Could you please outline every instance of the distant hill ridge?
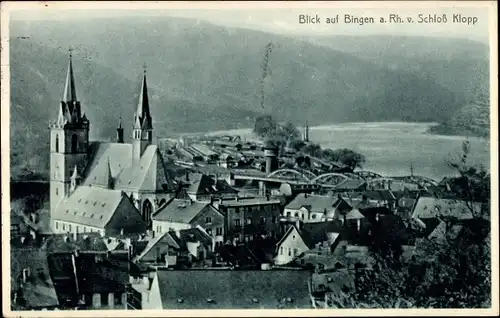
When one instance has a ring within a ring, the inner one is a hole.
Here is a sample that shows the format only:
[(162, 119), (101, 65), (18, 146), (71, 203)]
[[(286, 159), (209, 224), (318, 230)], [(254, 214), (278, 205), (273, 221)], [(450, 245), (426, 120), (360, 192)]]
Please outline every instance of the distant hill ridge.
[[(227, 28), (189, 19), (137, 17), (133, 19), (112, 19), (53, 21), (11, 21), (11, 102), (13, 166), (28, 164), (31, 170), (43, 171), (47, 168), (48, 152), (47, 123), (55, 116), (63, 87), (69, 46), (74, 47), (74, 63), (78, 97), (91, 122), (92, 138), (114, 139), (116, 122), (121, 114), (125, 123), (125, 135), (129, 136), (138, 90), (142, 64), (147, 63), (155, 134), (162, 136), (176, 132), (216, 130), (251, 126), (258, 115), (265, 113), (279, 114), (280, 120), (288, 120), (298, 125), (307, 120), (312, 124), (320, 124), (353, 121), (422, 121), (444, 122), (465, 105), (470, 93), (466, 88), (487, 81), (487, 47), (479, 43), (472, 49), (464, 44), (461, 52), (459, 43), (470, 44), (469, 40), (455, 40), (448, 42), (428, 37), (429, 45), (422, 46), (423, 39), (383, 37), (368, 41), (366, 37), (295, 38), (245, 29)], [(260, 88), (264, 48), (270, 41), (274, 48), (269, 58), (269, 75), (264, 79), (265, 107), (260, 107)], [(384, 43), (392, 48), (398, 41), (405, 43), (403, 48), (383, 50)], [(430, 44), (440, 53), (427, 58)], [(35, 149), (37, 155), (24, 157), (27, 148), (30, 153)], [(464, 47), (471, 52), (463, 54)]]

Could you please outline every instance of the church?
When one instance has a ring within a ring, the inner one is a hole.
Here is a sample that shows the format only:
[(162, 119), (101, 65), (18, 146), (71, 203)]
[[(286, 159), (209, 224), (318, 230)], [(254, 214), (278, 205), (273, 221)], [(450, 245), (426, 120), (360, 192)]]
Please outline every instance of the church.
[(151, 215), (161, 206), (175, 196), (175, 183), (169, 176), (162, 156), (156, 145), (152, 144), (153, 136), (153, 122), (150, 110), (145, 69), (142, 81), (137, 108), (134, 115), (131, 143), (124, 143), (124, 131), (121, 120), (117, 129), (116, 142), (89, 141), (90, 123), (85, 114), (77, 97), (73, 69), (72, 56), (70, 54), (65, 86), (56, 121), (50, 123), (50, 204), (51, 226), (55, 233), (88, 231), (107, 232), (108, 226), (119, 223), (122, 231), (132, 227), (134, 221), (149, 227), (151, 223)]

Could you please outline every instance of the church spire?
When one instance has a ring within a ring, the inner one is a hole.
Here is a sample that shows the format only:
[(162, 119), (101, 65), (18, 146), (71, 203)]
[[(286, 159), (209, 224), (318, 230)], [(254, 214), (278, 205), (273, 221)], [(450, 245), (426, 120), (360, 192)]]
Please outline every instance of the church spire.
[(72, 60), (72, 49), (70, 49), (69, 62), (64, 90), (62, 100), (64, 102), (76, 102), (77, 100), (75, 84), (73, 69)]
[(134, 128), (144, 129), (148, 130), (152, 129), (152, 121), (150, 113), (149, 102), (148, 92), (147, 88), (146, 71), (146, 66), (144, 63), (144, 71), (139, 98), (137, 109), (135, 115), (136, 119), (136, 123), (138, 122), (140, 126)]

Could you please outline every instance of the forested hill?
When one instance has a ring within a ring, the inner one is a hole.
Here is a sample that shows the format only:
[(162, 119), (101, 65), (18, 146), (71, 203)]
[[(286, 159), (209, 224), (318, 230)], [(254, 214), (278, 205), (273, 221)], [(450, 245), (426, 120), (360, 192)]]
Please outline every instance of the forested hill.
[[(421, 39), (401, 38), (410, 49), (388, 50), (386, 55), (373, 45), (363, 46), (364, 38), (353, 37), (348, 40), (330, 38), (328, 43), (304, 38), (294, 38), (251, 30), (227, 28), (189, 19), (136, 17), (132, 19), (111, 19), (52, 21), (11, 21), (11, 109), (12, 163), (14, 167), (46, 172), (48, 159), (48, 120), (55, 117), (63, 87), (67, 63), (68, 47), (74, 47), (74, 66), (78, 96), (91, 123), (92, 138), (114, 138), (116, 122), (121, 114), (130, 129), (144, 62), (148, 65), (148, 83), (151, 88), (151, 102), (156, 135), (251, 126), (258, 115), (265, 113), (280, 114), (280, 119), (300, 124), (307, 120), (312, 124), (332, 123), (346, 121), (445, 121), (463, 107), (468, 99), (468, 93), (464, 88), (485, 81), (482, 70), (489, 68), (487, 61), (481, 54), (488, 51), (486, 46), (477, 43), (477, 54), (460, 54), (458, 49), (437, 39), (427, 38), (441, 54), (428, 59), (424, 50), (416, 57), (409, 52), (419, 50)], [(263, 64), (265, 45), (272, 43), (266, 75), (263, 80)], [(381, 37), (377, 41), (381, 43), (395, 41), (394, 37)], [(263, 81), (265, 106), (260, 105)], [(471, 42), (464, 40), (453, 40), (468, 46)]]

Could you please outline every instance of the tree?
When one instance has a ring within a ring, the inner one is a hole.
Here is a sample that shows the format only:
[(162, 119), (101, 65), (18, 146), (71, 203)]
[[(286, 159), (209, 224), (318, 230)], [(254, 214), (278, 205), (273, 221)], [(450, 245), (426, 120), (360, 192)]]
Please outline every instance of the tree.
[(362, 168), (362, 166), (366, 161), (365, 156), (361, 154), (349, 149), (343, 148), (344, 149), (339, 149), (323, 152), (324, 157), (326, 155), (328, 159), (334, 161), (339, 162), (347, 166), (353, 170), (356, 168)]
[(254, 125), (254, 133), (258, 135), (259, 137), (264, 138), (268, 138), (276, 132), (278, 125), (276, 121), (272, 118), (273, 117), (268, 115), (258, 116), (257, 118)]
[(287, 122), (286, 124), (282, 126), (282, 130), (285, 137), (286, 135), (287, 140), (291, 141), (294, 140), (299, 140), (300, 136), (300, 132), (299, 131), (291, 122)]

